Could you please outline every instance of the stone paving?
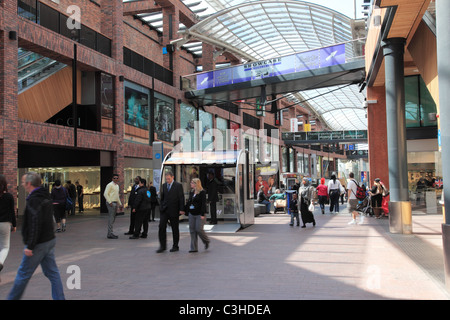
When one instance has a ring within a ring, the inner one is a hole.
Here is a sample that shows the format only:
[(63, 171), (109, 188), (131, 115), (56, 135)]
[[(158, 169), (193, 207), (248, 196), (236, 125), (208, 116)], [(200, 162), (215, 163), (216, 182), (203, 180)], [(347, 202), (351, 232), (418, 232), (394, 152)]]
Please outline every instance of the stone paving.
[[(290, 217), (284, 214), (264, 215), (255, 218), (254, 225), (235, 233), (208, 233), (211, 240), (210, 248), (205, 252), (201, 244), (199, 253), (189, 253), (190, 233), (181, 233), (180, 252), (158, 254), (157, 222), (150, 223), (150, 234), (148, 239), (131, 240), (123, 234), (128, 229), (129, 215), (119, 216), (115, 223), (115, 232), (120, 238), (116, 240), (106, 239), (107, 218), (103, 216), (69, 217), (67, 232), (57, 234), (56, 256), (68, 300), (141, 300), (145, 299), (204, 300), (296, 300), (306, 299), (353, 300), (367, 299), (371, 300), (400, 299), (447, 300), (450, 296), (444, 287), (443, 276), (442, 239), (440, 232), (442, 215), (413, 215), (413, 235), (403, 236), (389, 234), (387, 219), (366, 218), (364, 225), (348, 225), (351, 216), (345, 212), (337, 215), (315, 213), (317, 224), (314, 228), (310, 223), (305, 229), (289, 226)], [(21, 260), (23, 247), (20, 231), (12, 234), (11, 250), (1, 274), (0, 299), (5, 299), (11, 287)], [(29, 283), (23, 299), (42, 300), (51, 299), (50, 284), (39, 268)], [(74, 281), (73, 265), (77, 266), (80, 274), (79, 282)], [(75, 283), (80, 283), (80, 288), (70, 288)], [(168, 247), (172, 244), (169, 232)]]

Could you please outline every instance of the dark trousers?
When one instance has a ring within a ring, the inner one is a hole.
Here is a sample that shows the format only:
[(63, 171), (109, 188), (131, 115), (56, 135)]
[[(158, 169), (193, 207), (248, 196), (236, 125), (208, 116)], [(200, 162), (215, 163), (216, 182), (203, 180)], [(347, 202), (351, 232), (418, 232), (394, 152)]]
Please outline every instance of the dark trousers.
[(217, 223), (217, 209), (216, 202), (210, 202), (210, 222), (213, 223)]
[[(151, 221), (155, 221), (156, 206), (156, 202), (152, 202), (154, 203), (151, 203), (151, 207), (150, 211)], [(149, 218), (150, 220), (150, 217)]]
[(84, 211), (83, 202), (83, 198), (84, 196), (83, 195), (78, 197), (78, 202), (79, 212), (80, 212)]
[(135, 217), (134, 234), (132, 234), (136, 237), (139, 237), (142, 226), (143, 226), (143, 235), (147, 235), (148, 233), (148, 227), (149, 211), (147, 210), (140, 210), (136, 212), (135, 213)]
[(173, 247), (178, 247), (179, 239), (179, 216), (169, 216), (169, 214), (165, 213), (161, 213), (159, 227), (159, 236), (160, 246), (162, 249), (166, 249), (167, 242), (167, 238), (166, 231), (168, 222), (170, 221), (173, 237)]
[(135, 227), (135, 222), (136, 212), (133, 212), (133, 210), (131, 207), (130, 218), (130, 224), (128, 233), (134, 233)]

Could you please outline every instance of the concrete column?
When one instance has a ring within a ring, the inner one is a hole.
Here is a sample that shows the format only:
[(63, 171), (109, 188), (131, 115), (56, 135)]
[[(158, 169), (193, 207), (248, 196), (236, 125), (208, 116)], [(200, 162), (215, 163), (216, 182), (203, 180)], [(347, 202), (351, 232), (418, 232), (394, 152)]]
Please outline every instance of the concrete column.
[(412, 233), (412, 216), (411, 205), (409, 200), (407, 166), (407, 151), (406, 130), (405, 107), (404, 68), (404, 54), (405, 38), (393, 38), (383, 41), (383, 51), (385, 62), (386, 113), (388, 152), (389, 178), (390, 188), (390, 205), (389, 209), (390, 225), (390, 232), (408, 234)]
[[(450, 49), (450, 1), (446, 0), (436, 0), (437, 50), (437, 58), (439, 82), (439, 94), (441, 134), (442, 159), (447, 159), (450, 154), (450, 129), (449, 125), (450, 117), (450, 112), (449, 108), (450, 100), (450, 94), (449, 90), (450, 86), (450, 63), (448, 58), (448, 54)], [(450, 292), (450, 182), (450, 166), (448, 161), (442, 161), (443, 172), (445, 213), (444, 214), (444, 222), (442, 226), (444, 259), (446, 275), (446, 287)]]

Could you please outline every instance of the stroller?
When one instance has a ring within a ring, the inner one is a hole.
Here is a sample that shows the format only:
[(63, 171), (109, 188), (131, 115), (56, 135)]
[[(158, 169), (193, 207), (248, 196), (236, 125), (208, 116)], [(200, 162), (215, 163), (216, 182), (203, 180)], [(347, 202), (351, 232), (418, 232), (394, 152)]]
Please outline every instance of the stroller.
[(361, 213), (361, 215), (368, 216), (372, 216), (374, 215), (374, 211), (372, 207), (371, 195), (368, 192), (365, 199), (359, 202), (356, 208), (357, 211)]

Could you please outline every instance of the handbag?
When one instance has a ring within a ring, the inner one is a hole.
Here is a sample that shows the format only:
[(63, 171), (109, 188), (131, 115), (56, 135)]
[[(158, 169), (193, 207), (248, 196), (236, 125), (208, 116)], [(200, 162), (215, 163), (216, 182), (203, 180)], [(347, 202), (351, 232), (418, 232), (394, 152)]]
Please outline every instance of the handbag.
[(308, 208), (308, 209), (310, 212), (314, 212), (314, 205), (312, 201), (311, 202)]

